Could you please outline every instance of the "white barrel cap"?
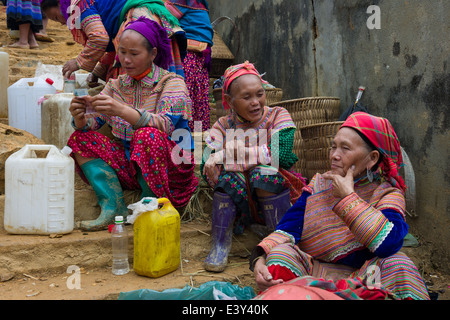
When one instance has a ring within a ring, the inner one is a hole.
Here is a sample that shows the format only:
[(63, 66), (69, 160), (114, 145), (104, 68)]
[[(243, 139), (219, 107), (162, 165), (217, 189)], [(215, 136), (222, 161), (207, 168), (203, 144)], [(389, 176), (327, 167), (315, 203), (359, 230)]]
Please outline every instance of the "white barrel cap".
[(61, 150), (62, 153), (67, 156), (70, 156), (71, 152), (72, 154), (72, 149), (68, 146), (64, 146)]

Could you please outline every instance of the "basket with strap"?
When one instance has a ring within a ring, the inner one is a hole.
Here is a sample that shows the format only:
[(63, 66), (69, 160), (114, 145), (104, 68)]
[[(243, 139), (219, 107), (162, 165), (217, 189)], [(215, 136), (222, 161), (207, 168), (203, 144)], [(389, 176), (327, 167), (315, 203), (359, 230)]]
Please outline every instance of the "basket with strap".
[[(213, 41), (213, 45), (211, 49), (211, 69), (209, 73), (210, 77), (215, 78), (220, 78), (228, 67), (231, 66), (234, 60), (235, 56), (230, 50), (216, 30), (214, 30)], [(233, 24), (237, 38), (238, 48), (236, 54), (236, 56), (239, 51), (240, 43), (240, 38), (239, 31), (236, 25), (232, 19), (228, 17), (220, 17), (211, 24), (214, 29), (217, 24), (225, 20), (229, 20)]]

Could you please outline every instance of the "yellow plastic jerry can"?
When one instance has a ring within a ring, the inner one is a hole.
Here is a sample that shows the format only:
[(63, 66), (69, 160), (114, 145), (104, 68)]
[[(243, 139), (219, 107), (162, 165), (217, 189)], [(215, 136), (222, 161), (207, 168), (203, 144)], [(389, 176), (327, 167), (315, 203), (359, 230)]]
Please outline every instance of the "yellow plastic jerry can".
[(180, 263), (180, 217), (178, 212), (167, 198), (159, 198), (158, 203), (159, 209), (143, 213), (138, 216), (134, 224), (134, 254), (133, 269), (139, 275), (155, 278), (160, 277), (176, 270)]

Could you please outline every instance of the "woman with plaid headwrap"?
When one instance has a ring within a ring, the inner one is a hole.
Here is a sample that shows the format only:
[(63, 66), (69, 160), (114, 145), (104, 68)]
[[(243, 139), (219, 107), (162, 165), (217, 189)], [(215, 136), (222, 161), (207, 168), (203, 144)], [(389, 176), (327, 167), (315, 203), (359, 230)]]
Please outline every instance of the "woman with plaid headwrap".
[(393, 128), (387, 119), (377, 117), (361, 112), (356, 112), (346, 120), (334, 138), (330, 153), (331, 171), (323, 174), (316, 174), (308, 186), (304, 188), (300, 198), (284, 216), (273, 233), (264, 239), (254, 250), (251, 259), (251, 268), (254, 272), (258, 286), (263, 289), (300, 277), (311, 276), (319, 278), (324, 277), (324, 270), (332, 268), (342, 277), (348, 279), (362, 279), (372, 281), (399, 299), (430, 299), (422, 278), (411, 260), (405, 255), (399, 252), (408, 229), (405, 219), (405, 183), (397, 171), (403, 164), (400, 144)]
[(229, 67), (224, 74), (223, 99), (224, 107), (231, 110), (230, 114), (219, 119), (213, 126), (207, 139), (202, 168), (205, 179), (214, 190), (212, 220), (212, 233), (213, 241), (210, 253), (205, 261), (205, 268), (210, 271), (220, 272), (224, 270), (227, 264), (227, 259), (231, 246), (233, 223), (235, 233), (242, 233), (244, 226), (256, 223), (266, 226), (270, 232), (274, 230), (279, 220), (299, 195), (297, 191), (304, 186), (303, 179), (290, 170), (299, 159), (292, 151), (295, 126), (288, 111), (281, 107), (266, 107), (265, 102), (265, 92), (261, 76), (252, 63), (247, 62)]

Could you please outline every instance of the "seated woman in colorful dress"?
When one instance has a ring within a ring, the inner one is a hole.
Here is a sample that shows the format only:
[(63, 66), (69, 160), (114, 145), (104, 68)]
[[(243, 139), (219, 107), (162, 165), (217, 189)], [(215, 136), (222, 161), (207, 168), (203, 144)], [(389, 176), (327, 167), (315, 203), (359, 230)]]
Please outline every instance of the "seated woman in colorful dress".
[(41, 4), (42, 10), (49, 19), (59, 22), (68, 26), (75, 41), (83, 46), (82, 52), (74, 59), (67, 61), (63, 67), (63, 73), (67, 78), (74, 72), (80, 69), (93, 73), (90, 81), (95, 82), (99, 78), (106, 81), (111, 78), (116, 78), (120, 74), (126, 73), (123, 69), (116, 68), (116, 55), (121, 34), (128, 23), (144, 16), (159, 23), (166, 30), (171, 42), (171, 48), (172, 60), (167, 69), (184, 77), (182, 62), (186, 49), (186, 39), (177, 19), (165, 8), (163, 1), (157, 0), (43, 0)]
[(233, 226), (235, 222), (235, 233), (242, 233), (243, 227), (255, 222), (266, 225), (270, 230), (274, 230), (279, 220), (299, 195), (295, 192), (304, 186), (303, 179), (289, 171), (299, 158), (293, 153), (293, 139), (296, 128), (288, 111), (280, 107), (267, 107), (263, 82), (260, 75), (253, 65), (248, 62), (228, 68), (225, 73), (223, 99), (225, 108), (231, 108), (231, 114), (221, 118), (214, 124), (206, 141), (202, 167), (204, 178), (214, 190), (212, 218), (212, 248), (205, 262), (205, 270), (219, 272), (225, 269), (229, 252), (231, 247)]
[[(198, 184), (198, 179), (194, 175), (194, 160), (190, 149), (193, 144), (188, 122), (191, 117), (191, 103), (187, 89), (182, 77), (165, 70), (171, 58), (170, 51), (170, 43), (165, 30), (153, 21), (142, 17), (127, 26), (121, 38), (118, 54), (121, 65), (127, 73), (109, 81), (103, 91), (97, 96), (74, 97), (69, 109), (73, 117), (73, 125), (76, 130), (71, 136), (68, 142), (73, 151), (72, 155), (76, 162), (77, 171), (84, 180), (91, 185), (96, 193), (101, 209), (101, 213), (97, 220), (82, 221), (81, 226), (82, 230), (99, 230), (105, 228), (114, 221), (115, 215), (127, 215), (128, 211), (123, 198), (123, 189), (142, 189), (142, 196), (167, 197), (175, 207), (182, 207), (187, 204)], [(105, 124), (112, 126), (113, 140), (96, 131)], [(93, 109), (94, 114), (88, 114), (90, 105)]]
[(273, 233), (264, 239), (254, 250), (250, 262), (258, 287), (263, 290), (269, 287), (298, 277), (309, 276), (317, 276), (316, 271), (325, 268), (336, 268), (344, 279), (356, 278), (371, 280), (373, 285), (381, 286), (400, 299), (429, 299), (428, 292), (422, 279), (412, 261), (405, 255), (399, 252), (409, 228), (405, 220), (405, 184), (398, 172), (402, 164), (402, 155), (400, 145), (393, 128), (387, 119), (377, 117), (358, 111), (348, 118), (335, 136), (330, 153), (331, 171), (323, 174), (316, 174), (308, 186), (304, 188), (300, 198), (284, 216)]

